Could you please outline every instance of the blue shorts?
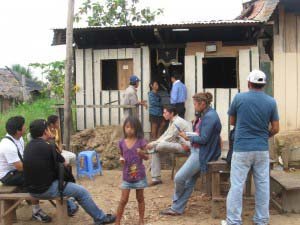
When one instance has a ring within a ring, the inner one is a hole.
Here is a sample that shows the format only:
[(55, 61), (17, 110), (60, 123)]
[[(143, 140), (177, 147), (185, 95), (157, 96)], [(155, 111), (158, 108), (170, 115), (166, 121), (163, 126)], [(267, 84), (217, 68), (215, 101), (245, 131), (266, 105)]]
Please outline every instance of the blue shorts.
[(139, 181), (133, 182), (128, 182), (123, 180), (121, 185), (121, 189), (143, 189), (147, 187), (148, 187), (148, 185), (146, 177), (145, 178)]

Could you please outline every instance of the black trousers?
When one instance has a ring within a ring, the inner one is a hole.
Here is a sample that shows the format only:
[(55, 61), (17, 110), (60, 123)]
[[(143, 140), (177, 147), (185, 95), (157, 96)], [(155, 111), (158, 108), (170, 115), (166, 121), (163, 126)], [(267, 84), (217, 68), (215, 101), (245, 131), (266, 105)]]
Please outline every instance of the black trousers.
[(185, 104), (183, 103), (175, 103), (177, 104), (173, 104), (176, 108), (176, 110), (178, 114), (181, 118), (184, 118), (185, 113), (186, 109), (185, 108)]

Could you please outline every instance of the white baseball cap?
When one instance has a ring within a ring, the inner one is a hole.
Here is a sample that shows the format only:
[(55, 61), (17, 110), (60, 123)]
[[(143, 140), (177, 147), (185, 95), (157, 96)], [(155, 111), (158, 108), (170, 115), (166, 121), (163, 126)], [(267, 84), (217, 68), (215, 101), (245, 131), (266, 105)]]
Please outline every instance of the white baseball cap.
[(252, 83), (259, 84), (266, 84), (266, 77), (265, 73), (259, 70), (254, 70), (248, 75), (247, 80), (248, 81)]

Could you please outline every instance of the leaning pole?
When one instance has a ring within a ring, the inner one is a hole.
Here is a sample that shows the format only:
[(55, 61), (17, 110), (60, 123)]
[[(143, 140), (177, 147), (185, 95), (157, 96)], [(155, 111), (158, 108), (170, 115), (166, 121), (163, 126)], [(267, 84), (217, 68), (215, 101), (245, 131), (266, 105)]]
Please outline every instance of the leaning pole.
[(70, 148), (71, 125), (71, 118), (72, 120), (71, 111), (71, 106), (72, 102), (71, 97), (71, 86), (72, 78), (73, 56), (73, 51), (72, 47), (73, 41), (73, 31), (74, 9), (74, 1), (76, 0), (69, 0), (68, 3), (67, 30), (66, 28), (66, 54), (65, 75), (65, 80), (64, 101), (64, 134), (63, 138), (65, 146), (65, 149), (69, 150)]

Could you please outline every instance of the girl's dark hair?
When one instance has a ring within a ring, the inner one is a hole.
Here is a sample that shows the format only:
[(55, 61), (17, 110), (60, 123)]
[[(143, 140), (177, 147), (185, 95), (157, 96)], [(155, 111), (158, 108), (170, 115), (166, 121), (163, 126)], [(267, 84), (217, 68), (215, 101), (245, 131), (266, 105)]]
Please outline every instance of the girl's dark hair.
[(128, 116), (125, 120), (123, 125), (123, 129), (124, 137), (127, 138), (126, 132), (125, 131), (125, 127), (128, 122), (132, 127), (133, 127), (135, 132), (135, 136), (139, 139), (145, 138), (144, 137), (144, 132), (141, 124), (138, 118), (132, 116)]
[(49, 116), (48, 116), (47, 120), (48, 124), (55, 124), (59, 118), (57, 115), (51, 115)]
[(152, 87), (155, 82), (158, 84), (159, 84), (157, 80), (154, 80), (150, 82), (149, 87), (151, 91), (152, 89)]

